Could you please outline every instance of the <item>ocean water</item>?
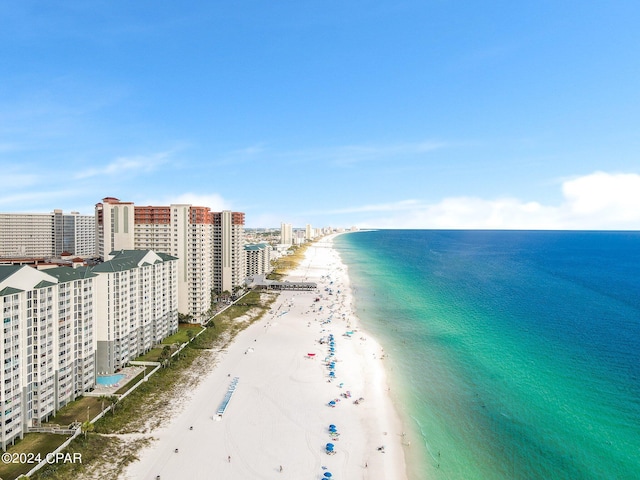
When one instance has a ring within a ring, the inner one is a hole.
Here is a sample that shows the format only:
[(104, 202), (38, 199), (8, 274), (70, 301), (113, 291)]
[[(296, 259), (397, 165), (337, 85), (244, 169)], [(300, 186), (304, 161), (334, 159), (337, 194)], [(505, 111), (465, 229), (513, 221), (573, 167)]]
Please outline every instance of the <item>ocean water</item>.
[(358, 314), (365, 328), (377, 337), (390, 357), (385, 361), (392, 383), (392, 394), (400, 406), (411, 444), (407, 451), (411, 479), (640, 479), (640, 232), (398, 231), (371, 231), (338, 236), (336, 246), (349, 270)]

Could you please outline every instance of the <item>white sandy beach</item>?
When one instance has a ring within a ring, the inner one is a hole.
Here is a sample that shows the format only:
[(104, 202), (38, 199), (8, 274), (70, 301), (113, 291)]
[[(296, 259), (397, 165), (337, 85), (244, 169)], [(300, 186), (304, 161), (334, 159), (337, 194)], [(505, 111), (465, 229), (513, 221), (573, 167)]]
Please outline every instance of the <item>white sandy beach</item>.
[[(150, 446), (140, 452), (140, 460), (129, 466), (124, 477), (132, 480), (173, 479), (320, 479), (329, 471), (335, 480), (380, 479), (391, 480), (407, 478), (403, 448), (403, 429), (398, 415), (389, 397), (380, 346), (360, 328), (352, 310), (352, 299), (345, 270), (328, 237), (308, 248), (305, 261), (287, 278), (291, 281), (317, 282), (317, 292), (286, 291), (279, 294), (271, 312), (239, 334), (227, 351), (222, 353), (216, 365), (184, 402), (182, 410), (167, 424), (152, 433), (155, 439)], [(335, 341), (335, 379), (331, 381), (326, 360), (329, 352), (328, 338), (331, 333)], [(234, 376), (240, 379), (223, 416), (216, 414)], [(325, 449), (327, 443), (333, 443), (335, 454), (329, 456)], [(331, 438), (329, 424), (335, 425), (339, 436)], [(327, 402), (337, 399), (335, 407), (330, 407)], [(307, 358), (309, 353), (315, 353), (315, 358)]]

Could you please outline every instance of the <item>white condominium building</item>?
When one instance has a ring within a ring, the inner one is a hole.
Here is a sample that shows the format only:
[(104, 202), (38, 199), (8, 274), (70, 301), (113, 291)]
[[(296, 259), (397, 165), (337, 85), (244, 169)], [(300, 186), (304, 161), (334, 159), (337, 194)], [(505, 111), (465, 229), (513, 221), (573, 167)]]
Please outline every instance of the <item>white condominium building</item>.
[(95, 238), (96, 238), (95, 215), (81, 215), (77, 212), (72, 212), (69, 214), (65, 214), (60, 210), (56, 209), (53, 213), (54, 243), (54, 256), (57, 257), (66, 252), (78, 257), (86, 258), (95, 256), (96, 252)]
[(118, 250), (129, 250), (134, 248), (134, 206), (132, 202), (121, 202), (118, 198), (107, 197), (95, 206), (95, 223), (96, 255), (104, 260), (110, 260), (109, 253)]
[(244, 231), (245, 218), (244, 213), (227, 211), (213, 213), (213, 229), (214, 233), (213, 254), (214, 278), (213, 285), (214, 291), (219, 293), (228, 292), (233, 293), (234, 289), (243, 285), (245, 276)]
[(273, 249), (270, 244), (262, 243), (256, 244), (248, 244), (244, 247), (246, 259), (246, 277), (251, 277), (257, 275), (263, 275), (268, 273), (272, 270), (271, 265), (271, 253)]
[(94, 328), (94, 308), (95, 276), (86, 268), (74, 269), (63, 267), (40, 271), (28, 266), (0, 265), (0, 301), (3, 322), (0, 334), (2, 341), (2, 369), (0, 373), (0, 417), (1, 423), (0, 440), (3, 449), (25, 434), (29, 427), (33, 427), (46, 420), (60, 408), (94, 386), (95, 377), (94, 358), (95, 345)]
[(313, 240), (314, 237), (315, 239), (315, 234), (314, 230), (310, 224), (307, 224), (305, 228), (305, 240)]
[(97, 274), (96, 284), (98, 311), (96, 316), (97, 324), (97, 339), (96, 368), (99, 373), (111, 373), (122, 368), (131, 360), (145, 353), (167, 336), (178, 331), (178, 298), (177, 285), (178, 263), (176, 258), (166, 254), (145, 250), (122, 250), (117, 252), (110, 252), (111, 259), (92, 268), (92, 272)]
[(77, 211), (65, 215), (60, 209), (53, 212), (48, 214), (32, 213), (0, 213), (0, 258), (47, 258), (58, 257), (65, 251), (75, 256), (88, 257), (95, 255), (95, 216), (80, 215)]
[(191, 315), (196, 321), (207, 320), (206, 315), (211, 305), (211, 291), (213, 287), (213, 219), (209, 208), (192, 206), (187, 204), (173, 204), (169, 206), (135, 206), (135, 232), (134, 239), (135, 249), (147, 249), (172, 255), (178, 259), (178, 308), (181, 313)]
[(292, 224), (285, 223), (281, 223), (281, 237), (280, 244), (285, 245), (292, 245), (293, 243), (293, 231)]

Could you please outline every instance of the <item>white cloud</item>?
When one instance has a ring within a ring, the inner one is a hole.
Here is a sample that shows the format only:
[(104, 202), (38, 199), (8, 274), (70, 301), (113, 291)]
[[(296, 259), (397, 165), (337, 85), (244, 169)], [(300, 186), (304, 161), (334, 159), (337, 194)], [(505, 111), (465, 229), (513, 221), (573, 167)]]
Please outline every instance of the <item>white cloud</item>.
[(495, 229), (610, 229), (633, 230), (640, 229), (640, 174), (615, 174), (601, 171), (562, 182), (562, 192), (565, 199), (558, 205), (545, 205), (532, 201), (527, 202), (516, 198), (487, 199), (470, 197), (450, 197), (433, 204), (421, 203), (414, 200), (379, 205), (359, 207), (337, 211), (332, 213), (377, 212), (386, 214), (357, 224), (362, 227), (376, 228)]
[(124, 157), (118, 157), (112, 162), (101, 168), (92, 168), (76, 174), (76, 179), (82, 179), (96, 176), (105, 175), (129, 174), (132, 172), (149, 172), (154, 170), (161, 165), (168, 162), (171, 152), (161, 152), (153, 154)]

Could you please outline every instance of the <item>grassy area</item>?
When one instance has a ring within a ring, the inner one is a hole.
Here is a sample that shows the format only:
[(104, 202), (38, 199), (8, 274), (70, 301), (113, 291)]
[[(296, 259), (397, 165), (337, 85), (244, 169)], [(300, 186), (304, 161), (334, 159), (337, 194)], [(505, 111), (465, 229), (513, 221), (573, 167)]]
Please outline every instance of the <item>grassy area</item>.
[[(62, 479), (75, 478), (82, 474), (89, 474), (97, 468), (102, 472), (107, 469), (109, 478), (117, 478), (124, 470), (125, 466), (136, 458), (136, 451), (146, 440), (137, 440), (131, 444), (103, 434), (123, 433), (143, 431), (147, 428), (154, 428), (169, 420), (171, 415), (169, 400), (186, 388), (194, 386), (199, 374), (206, 374), (210, 366), (206, 356), (199, 362), (201, 355), (212, 355), (208, 350), (205, 354), (202, 349), (220, 349), (227, 345), (239, 331), (258, 319), (269, 309), (278, 294), (251, 292), (240, 300), (238, 305), (231, 306), (213, 320), (201, 335), (194, 340), (175, 357), (167, 368), (162, 368), (116, 405), (115, 411), (106, 415), (95, 423), (95, 431), (89, 434), (86, 440), (82, 434), (65, 451), (82, 454), (83, 465), (60, 464), (48, 466), (32, 478)], [(84, 410), (84, 415), (77, 418), (81, 421), (86, 419), (86, 404), (80, 404), (72, 410), (71, 405), (66, 415), (78, 415)], [(151, 361), (157, 360), (161, 348), (153, 350), (144, 356), (156, 355)], [(100, 411), (100, 402), (95, 398), (85, 397), (82, 401), (89, 398)], [(247, 322), (237, 322), (238, 316), (247, 316)], [(100, 478), (108, 478), (101, 473)]]
[(288, 272), (292, 270), (299, 265), (304, 258), (305, 253), (310, 243), (306, 243), (300, 246), (294, 246), (289, 250), (293, 252), (289, 255), (278, 258), (275, 262), (273, 271), (267, 276), (268, 279), (273, 280), (280, 281), (286, 276)]
[(92, 419), (101, 412), (101, 403), (96, 400), (96, 397), (82, 396), (60, 409), (47, 425), (54, 424), (60, 425), (65, 427), (76, 421), (83, 422), (88, 419)]
[[(33, 458), (37, 458), (38, 453), (42, 459), (46, 458), (47, 453), (52, 452), (68, 439), (69, 437), (65, 435), (38, 433), (30, 433), (25, 435), (23, 439), (7, 449), (7, 452), (11, 454), (33, 454)], [(0, 463), (0, 478), (7, 480), (12, 480), (23, 474), (25, 474), (39, 462), (31, 463), (5, 463), (4, 461)]]
[(159, 358), (163, 348), (163, 346), (158, 346), (160, 347), (155, 347), (153, 348), (148, 352), (136, 358), (135, 361), (140, 361), (157, 362)]
[(189, 336), (188, 331), (191, 331), (193, 336), (194, 336), (202, 330), (202, 326), (198, 324), (179, 324), (179, 330), (174, 334), (166, 338), (162, 342), (162, 344), (172, 344), (176, 343), (181, 344), (189, 341)]

